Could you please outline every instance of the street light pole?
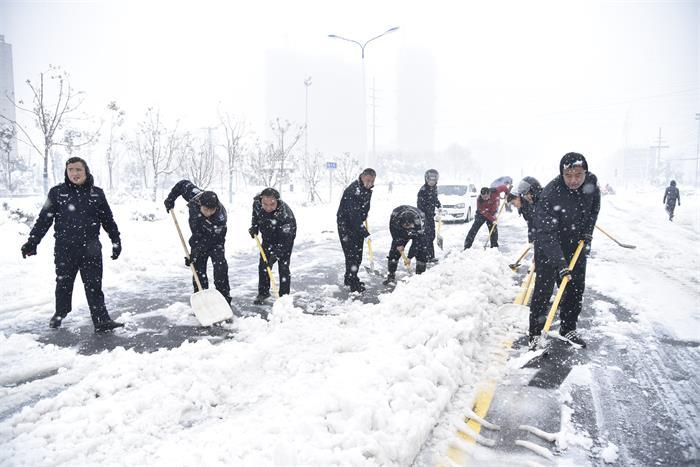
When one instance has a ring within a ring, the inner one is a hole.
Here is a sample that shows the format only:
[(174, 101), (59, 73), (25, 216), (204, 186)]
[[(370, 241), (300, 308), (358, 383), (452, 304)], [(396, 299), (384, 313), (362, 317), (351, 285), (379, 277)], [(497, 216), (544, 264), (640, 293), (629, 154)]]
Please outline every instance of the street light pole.
[(362, 89), (363, 97), (362, 101), (363, 105), (362, 111), (363, 117), (362, 122), (363, 126), (362, 131), (362, 149), (365, 165), (365, 167), (369, 167), (370, 163), (367, 150), (367, 102), (365, 67), (365, 49), (369, 43), (387, 34), (397, 31), (400, 27), (393, 27), (378, 35), (369, 39), (363, 43), (358, 41), (333, 34), (329, 34), (328, 37), (331, 38), (338, 39), (353, 43), (359, 46), (361, 50), (362, 70)]
[(305, 117), (304, 134), (305, 138), (304, 147), (304, 155), (306, 159), (308, 155), (308, 102), (309, 88), (313, 82), (310, 76), (304, 80), (305, 90)]

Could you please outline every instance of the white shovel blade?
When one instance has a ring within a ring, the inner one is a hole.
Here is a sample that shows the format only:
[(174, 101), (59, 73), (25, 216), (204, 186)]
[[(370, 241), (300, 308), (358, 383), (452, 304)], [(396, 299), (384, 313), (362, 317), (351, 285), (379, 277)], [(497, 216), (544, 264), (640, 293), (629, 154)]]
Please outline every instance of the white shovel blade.
[(202, 326), (209, 326), (215, 323), (229, 319), (233, 317), (231, 308), (224, 297), (215, 289), (205, 289), (191, 295), (190, 300), (191, 306), (197, 319)]

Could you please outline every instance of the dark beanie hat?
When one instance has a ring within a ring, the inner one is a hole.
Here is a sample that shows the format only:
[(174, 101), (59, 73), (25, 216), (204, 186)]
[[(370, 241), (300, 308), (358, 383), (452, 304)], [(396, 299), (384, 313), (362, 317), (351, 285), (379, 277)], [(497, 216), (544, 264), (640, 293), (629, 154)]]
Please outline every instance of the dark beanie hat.
[(559, 165), (560, 175), (563, 175), (564, 170), (570, 168), (577, 166), (581, 166), (584, 170), (588, 171), (588, 165), (585, 158), (582, 154), (571, 152), (564, 155), (561, 160)]
[(199, 201), (200, 205), (212, 209), (216, 209), (219, 205), (219, 201), (217, 196), (215, 192), (211, 191), (203, 191), (199, 197)]
[(65, 167), (66, 165), (66, 170), (67, 172), (67, 167), (70, 163), (71, 164), (79, 162), (82, 163), (85, 169), (86, 173), (86, 175), (90, 175), (90, 170), (85, 160), (80, 157), (75, 156), (77, 157), (70, 157), (70, 158), (66, 160)]
[(676, 182), (675, 180), (671, 180), (670, 185), (675, 187), (676, 186)]

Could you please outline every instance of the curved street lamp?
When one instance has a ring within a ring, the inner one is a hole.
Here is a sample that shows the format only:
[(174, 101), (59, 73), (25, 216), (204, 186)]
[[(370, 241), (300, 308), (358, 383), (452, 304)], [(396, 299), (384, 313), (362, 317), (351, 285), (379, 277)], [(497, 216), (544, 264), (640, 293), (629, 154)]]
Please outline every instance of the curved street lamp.
[(400, 27), (392, 27), (384, 32), (367, 40), (363, 43), (356, 40), (333, 34), (329, 34), (328, 37), (353, 43), (359, 46), (361, 50), (362, 70), (362, 81), (363, 103), (363, 112), (362, 149), (364, 156), (365, 168), (369, 166), (367, 150), (366, 133), (367, 131), (366, 98), (365, 61), (364, 63), (365, 49), (369, 43), (387, 34), (397, 31)]

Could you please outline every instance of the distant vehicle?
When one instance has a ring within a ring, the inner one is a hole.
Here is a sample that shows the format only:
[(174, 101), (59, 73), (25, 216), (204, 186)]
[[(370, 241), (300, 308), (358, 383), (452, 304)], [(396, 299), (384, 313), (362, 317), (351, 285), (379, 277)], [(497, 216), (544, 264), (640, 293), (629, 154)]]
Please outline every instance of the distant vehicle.
[(438, 185), (438, 198), (442, 206), (441, 210), (442, 220), (448, 222), (452, 221), (457, 222), (468, 222), (473, 218), (476, 198), (478, 194), (476, 186), (472, 184), (458, 185)]

